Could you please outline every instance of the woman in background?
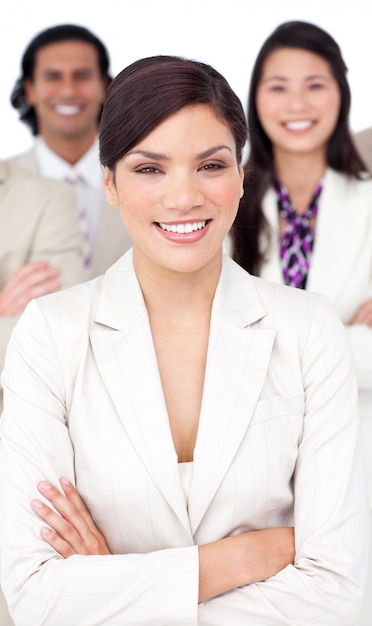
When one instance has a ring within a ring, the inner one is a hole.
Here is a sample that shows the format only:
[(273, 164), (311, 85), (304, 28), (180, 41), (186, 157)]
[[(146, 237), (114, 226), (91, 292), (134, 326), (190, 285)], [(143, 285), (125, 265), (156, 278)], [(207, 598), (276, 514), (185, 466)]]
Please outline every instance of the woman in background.
[(328, 33), (313, 24), (295, 21), (279, 25), (263, 44), (253, 67), (248, 100), (249, 157), (245, 166), (245, 192), (232, 230), (233, 258), (249, 271), (271, 281), (325, 294), (331, 299), (349, 335), (357, 371), (360, 414), (362, 421), (371, 503), (372, 499), (372, 182), (353, 144), (349, 130), (349, 116), (351, 96), (346, 74), (347, 70), (338, 45)]
[(100, 154), (108, 200), (120, 209), (134, 247), (100, 278), (32, 303), (22, 317), (9, 346), (3, 378), (7, 406), (1, 421), (1, 542), (2, 584), (16, 625), (42, 624), (55, 626), (123, 624), (227, 626), (308, 624), (349, 626), (359, 613), (366, 574), (367, 502), (357, 416), (357, 390), (349, 347), (341, 322), (325, 298), (270, 283), (252, 277), (221, 251), (235, 217), (243, 190), (242, 151), (246, 141), (246, 119), (240, 102), (223, 77), (208, 65), (175, 57), (162, 56), (139, 60), (118, 74), (108, 89), (100, 126)]

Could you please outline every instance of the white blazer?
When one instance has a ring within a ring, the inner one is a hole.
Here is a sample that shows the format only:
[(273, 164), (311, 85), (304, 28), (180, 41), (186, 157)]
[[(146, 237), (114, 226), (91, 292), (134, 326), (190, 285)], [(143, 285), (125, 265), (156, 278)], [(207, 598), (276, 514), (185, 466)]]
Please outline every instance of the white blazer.
[[(208, 626), (287, 625), (350, 626), (358, 614), (366, 575), (368, 510), (358, 428), (356, 383), (344, 327), (326, 298), (255, 279), (226, 257), (213, 305), (203, 401), (194, 455), (194, 466), (187, 511), (146, 309), (129, 251), (105, 276), (31, 303), (10, 340), (3, 378), (5, 406), (1, 427), (1, 538), (2, 584), (16, 626), (117, 625)], [(236, 533), (280, 525), (295, 525), (296, 562), (265, 582), (245, 586), (198, 606), (198, 545)], [(35, 485), (43, 477), (57, 485), (62, 474), (73, 480), (112, 549), (113, 556), (75, 556), (64, 561), (40, 537), (41, 521), (31, 512), (30, 499), (40, 496)]]
[[(372, 297), (372, 180), (355, 180), (329, 169), (326, 173), (318, 211), (314, 248), (306, 287), (308, 291), (324, 294), (331, 300), (339, 316), (346, 326), (356, 367), (359, 392), (359, 409), (363, 424), (363, 437), (370, 489), (370, 502), (372, 507), (372, 329), (365, 325), (347, 326), (352, 316), (365, 300)], [(282, 269), (279, 254), (279, 225), (276, 193), (270, 189), (264, 197), (263, 210), (273, 232), (271, 249), (260, 275), (267, 280), (283, 283)]]

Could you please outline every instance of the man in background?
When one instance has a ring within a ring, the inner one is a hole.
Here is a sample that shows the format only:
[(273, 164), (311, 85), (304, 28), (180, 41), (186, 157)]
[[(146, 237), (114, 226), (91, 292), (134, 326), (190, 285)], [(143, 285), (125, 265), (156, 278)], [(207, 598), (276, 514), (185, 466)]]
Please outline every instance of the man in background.
[(14, 87), (11, 97), (11, 103), (19, 112), (21, 120), (29, 126), (36, 139), (31, 150), (10, 159), (23, 167), (42, 176), (64, 181), (75, 189), (78, 202), (78, 215), (85, 242), (84, 261), (87, 279), (101, 274), (130, 247), (131, 241), (122, 224), (119, 210), (106, 204), (102, 180), (103, 176), (99, 161), (97, 131), (105, 93), (111, 79), (109, 72), (109, 57), (106, 47), (93, 33), (80, 25), (64, 24), (49, 28), (37, 34), (27, 47), (22, 58), (22, 72)]

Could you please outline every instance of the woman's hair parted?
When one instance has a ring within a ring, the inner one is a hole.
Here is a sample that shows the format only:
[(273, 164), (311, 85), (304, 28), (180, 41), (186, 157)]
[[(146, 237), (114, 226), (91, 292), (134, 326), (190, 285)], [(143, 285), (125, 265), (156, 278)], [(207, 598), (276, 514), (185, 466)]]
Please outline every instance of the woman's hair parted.
[(99, 128), (100, 158), (102, 164), (114, 171), (116, 162), (149, 134), (159, 124), (184, 107), (200, 104), (207, 104), (213, 109), (220, 120), (228, 125), (235, 139), (237, 160), (240, 163), (247, 136), (247, 127), (245, 115), (241, 102), (224, 77), (210, 65), (197, 61), (175, 56), (158, 55), (137, 60), (119, 73), (112, 82), (107, 91)]

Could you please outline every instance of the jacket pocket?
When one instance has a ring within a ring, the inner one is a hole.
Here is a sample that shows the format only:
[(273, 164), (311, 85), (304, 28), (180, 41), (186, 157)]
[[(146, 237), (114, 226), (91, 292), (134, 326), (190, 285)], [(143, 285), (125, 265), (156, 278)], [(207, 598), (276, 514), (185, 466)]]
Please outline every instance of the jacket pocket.
[(296, 394), (298, 395), (285, 396), (279, 395), (266, 398), (258, 401), (249, 426), (251, 426), (271, 420), (279, 418), (289, 417), (293, 417), (297, 416), (302, 418), (304, 414), (305, 403), (303, 394)]

